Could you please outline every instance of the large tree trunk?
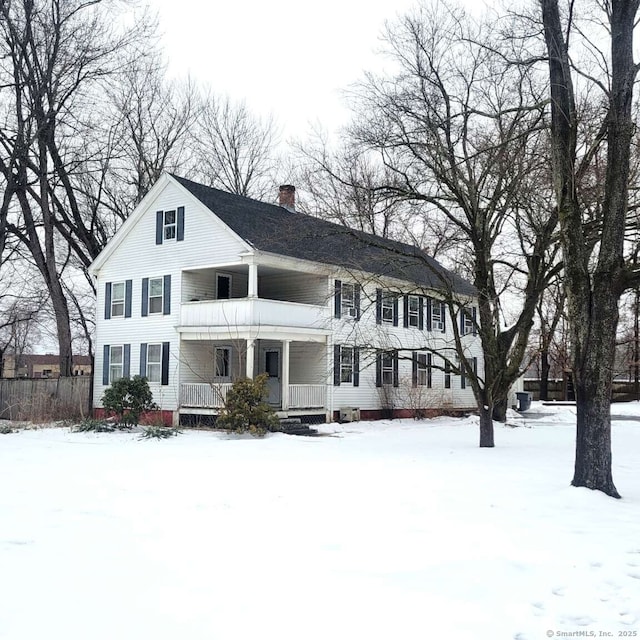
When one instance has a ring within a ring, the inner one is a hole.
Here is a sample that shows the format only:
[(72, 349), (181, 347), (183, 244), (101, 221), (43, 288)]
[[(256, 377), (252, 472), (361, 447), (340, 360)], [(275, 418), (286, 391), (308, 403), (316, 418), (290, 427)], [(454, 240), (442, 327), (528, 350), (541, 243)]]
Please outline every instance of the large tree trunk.
[(550, 370), (549, 355), (547, 350), (543, 350), (540, 354), (540, 361), (541, 365), (540, 372), (540, 382), (539, 393), (541, 401), (547, 401), (548, 399), (549, 376)]
[(492, 407), (485, 405), (479, 409), (480, 425), (480, 439), (479, 446), (482, 448), (489, 448), (494, 447), (494, 428), (492, 415), (493, 411)]
[(493, 420), (498, 422), (505, 423), (507, 418), (508, 401), (507, 396), (496, 399), (495, 401), (492, 414)]

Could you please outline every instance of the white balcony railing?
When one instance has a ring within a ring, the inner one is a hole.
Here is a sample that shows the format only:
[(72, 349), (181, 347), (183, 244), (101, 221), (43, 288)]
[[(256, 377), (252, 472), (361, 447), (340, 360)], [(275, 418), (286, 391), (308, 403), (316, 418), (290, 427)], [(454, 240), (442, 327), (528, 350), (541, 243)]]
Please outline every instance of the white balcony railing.
[(219, 408), (224, 405), (224, 401), (228, 392), (233, 387), (231, 383), (210, 384), (204, 383), (182, 383), (181, 388), (181, 405), (186, 407), (209, 408)]
[(325, 385), (299, 384), (289, 385), (289, 408), (295, 409), (318, 408), (325, 408), (325, 393), (326, 389)]
[[(231, 387), (231, 383), (212, 384), (202, 383), (181, 383), (181, 405), (185, 407), (214, 409), (222, 407), (227, 394)], [(289, 409), (311, 409), (324, 408), (326, 389), (324, 385), (299, 384), (291, 384), (289, 388)]]
[(242, 326), (270, 326), (299, 327), (320, 329), (327, 328), (329, 317), (328, 307), (320, 305), (312, 305), (257, 298), (236, 299), (181, 303), (181, 325), (190, 327), (207, 326), (237, 327)]

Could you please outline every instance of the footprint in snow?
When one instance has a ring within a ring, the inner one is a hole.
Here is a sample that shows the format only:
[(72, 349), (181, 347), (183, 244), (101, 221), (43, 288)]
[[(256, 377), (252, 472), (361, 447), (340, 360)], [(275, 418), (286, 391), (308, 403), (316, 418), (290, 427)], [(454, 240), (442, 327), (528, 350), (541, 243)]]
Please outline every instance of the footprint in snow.
[(629, 577), (640, 580), (640, 572), (631, 572), (627, 574)]
[(620, 622), (623, 624), (631, 626), (636, 624), (637, 620), (636, 616), (627, 612), (625, 612), (620, 614)]
[(552, 593), (557, 596), (564, 596), (566, 589), (566, 587), (557, 587), (553, 589), (552, 588)]

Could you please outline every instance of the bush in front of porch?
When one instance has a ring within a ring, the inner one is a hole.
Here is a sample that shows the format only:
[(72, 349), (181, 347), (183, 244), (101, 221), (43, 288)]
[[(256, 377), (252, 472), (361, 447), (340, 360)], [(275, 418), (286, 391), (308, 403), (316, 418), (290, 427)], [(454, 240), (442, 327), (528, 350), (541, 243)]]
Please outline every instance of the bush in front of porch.
[(226, 396), (224, 406), (216, 422), (216, 427), (238, 433), (250, 433), (256, 436), (264, 436), (268, 431), (276, 428), (279, 423), (278, 419), (273, 409), (266, 401), (268, 390), (267, 386), (268, 374), (259, 374), (255, 379), (243, 378), (236, 380)]

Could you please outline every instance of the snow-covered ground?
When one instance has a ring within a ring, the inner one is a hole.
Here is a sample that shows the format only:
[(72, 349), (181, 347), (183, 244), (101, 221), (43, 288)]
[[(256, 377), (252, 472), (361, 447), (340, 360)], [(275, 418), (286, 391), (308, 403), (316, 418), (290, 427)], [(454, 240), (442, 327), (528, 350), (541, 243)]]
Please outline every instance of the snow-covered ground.
[(640, 628), (640, 404), (615, 405), (613, 431), (615, 480), (623, 500), (569, 486), (573, 466), (574, 407), (534, 405), (517, 428), (497, 426), (495, 450), (479, 450), (476, 418), (367, 422), (322, 427), (331, 437), (309, 438), (274, 434), (263, 439), (235, 438), (212, 432), (191, 432), (163, 441), (139, 440), (134, 434), (82, 434), (63, 429), (28, 430), (0, 436), (0, 638), (10, 640), (359, 640), (390, 639), (538, 640), (555, 636), (634, 637)]

